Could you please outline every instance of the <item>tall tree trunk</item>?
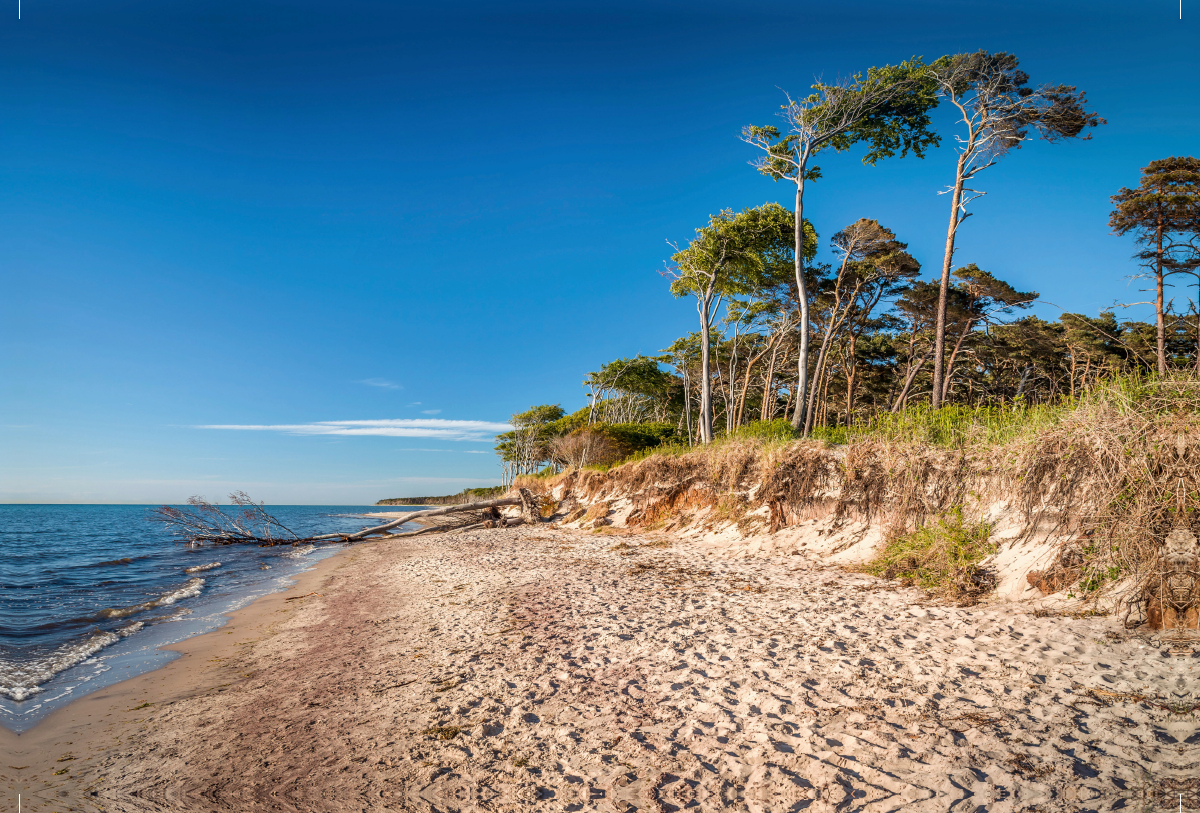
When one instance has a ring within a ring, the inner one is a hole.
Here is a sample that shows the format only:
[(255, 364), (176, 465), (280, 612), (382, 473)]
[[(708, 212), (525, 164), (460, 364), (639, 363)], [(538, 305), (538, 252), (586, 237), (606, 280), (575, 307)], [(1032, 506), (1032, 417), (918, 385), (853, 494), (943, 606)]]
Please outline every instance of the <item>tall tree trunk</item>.
[(594, 386), (592, 388), (588, 422), (589, 426), (595, 423), (595, 416), (599, 394), (599, 390)]
[(956, 179), (952, 195), (952, 206), (946, 242), (940, 286), (933, 354), (934, 359), (932, 405), (935, 409), (940, 407), (944, 366), (944, 347), (949, 280), (953, 258), (957, 228), (960, 223), (959, 215), (964, 183), (963, 179), (964, 161), (966, 157), (965, 151), (959, 155), (956, 167)]
[(701, 343), (701, 352), (700, 413), (698, 417), (698, 427), (701, 443), (706, 444), (711, 443), (713, 439), (713, 416), (711, 390), (712, 386), (710, 364), (710, 316), (711, 298), (707, 298), (702, 301), (701, 316), (702, 320)]
[[(822, 339), (814, 372), (812, 386), (813, 392), (809, 400), (809, 414), (805, 424), (805, 435), (811, 430), (814, 420), (812, 413), (816, 399), (817, 389), (823, 385), (821, 383), (828, 357), (828, 348), (834, 336), (839, 332), (846, 321), (846, 314), (838, 315), (837, 310), (841, 302), (840, 296), (835, 300), (831, 314), (829, 327)], [(849, 302), (853, 303), (853, 297), (857, 295), (857, 287)], [(851, 307), (847, 304), (847, 311)]]
[(809, 306), (804, 267), (803, 200), (806, 166), (806, 158), (798, 161), (794, 221), (794, 256), (795, 274), (800, 305), (800, 336), (796, 406), (792, 419), (792, 427), (799, 431), (805, 420), (804, 410), (808, 389), (809, 321)]
[(1166, 361), (1164, 303), (1163, 246), (1163, 233), (1164, 229), (1162, 216), (1160, 214), (1156, 231), (1156, 323), (1157, 345), (1157, 364), (1159, 376), (1166, 376)]
[(825, 375), (827, 357), (828, 335), (822, 342), (815, 365), (811, 385), (811, 389), (805, 422), (804, 435), (809, 434), (814, 426), (820, 389)]

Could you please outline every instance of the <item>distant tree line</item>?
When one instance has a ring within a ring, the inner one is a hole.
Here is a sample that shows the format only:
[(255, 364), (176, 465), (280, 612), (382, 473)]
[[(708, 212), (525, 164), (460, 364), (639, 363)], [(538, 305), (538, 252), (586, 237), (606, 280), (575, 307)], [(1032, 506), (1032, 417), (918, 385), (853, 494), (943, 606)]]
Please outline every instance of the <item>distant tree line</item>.
[[(1120, 320), (1112, 310), (1093, 316), (1069, 313), (1052, 322), (1024, 313), (1039, 297), (1035, 291), (1021, 291), (975, 264), (954, 265), (956, 238), (978, 196), (977, 176), (1032, 138), (1086, 140), (1103, 119), (1087, 109), (1086, 95), (1069, 85), (1030, 85), (1015, 56), (980, 52), (943, 57), (928, 65), (916, 58), (831, 85), (817, 84), (805, 99), (786, 98), (779, 126), (748, 126), (740, 137), (761, 151), (753, 165), (765, 176), (795, 186), (794, 208), (771, 203), (737, 212), (726, 209), (710, 217), (688, 244), (675, 247), (664, 272), (673, 295), (694, 301), (699, 327), (657, 354), (614, 360), (585, 375), (588, 406), (568, 416), (559, 406), (539, 406), (513, 416), (513, 430), (498, 438), (507, 478), (551, 466), (572, 468), (610, 462), (661, 442), (708, 443), (719, 435), (761, 431), (765, 424), (804, 435), (861, 422), (917, 404), (995, 406), (1073, 398), (1101, 377), (1134, 369), (1164, 373), (1171, 367), (1200, 367), (1200, 296), (1176, 300), (1167, 295), (1174, 282), (1200, 283), (1200, 160), (1187, 157), (1155, 161), (1143, 169), (1140, 184), (1113, 195), (1112, 231), (1137, 237), (1141, 277), (1153, 282), (1155, 323)], [(931, 129), (930, 111), (944, 101), (958, 111), (955, 175), (947, 190), (951, 210), (943, 261), (934, 280), (922, 280), (920, 265), (893, 231), (871, 217), (846, 224), (828, 240), (833, 262), (814, 262), (821, 239), (804, 214), (806, 184), (822, 176), (813, 161), (822, 151), (863, 147), (865, 164), (912, 153), (920, 157), (942, 137)]]

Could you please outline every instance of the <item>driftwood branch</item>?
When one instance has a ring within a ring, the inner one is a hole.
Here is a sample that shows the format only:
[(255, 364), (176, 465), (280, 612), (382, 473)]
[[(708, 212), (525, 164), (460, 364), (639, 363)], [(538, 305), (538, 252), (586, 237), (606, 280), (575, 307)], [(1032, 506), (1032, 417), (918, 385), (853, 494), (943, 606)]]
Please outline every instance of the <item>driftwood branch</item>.
[(464, 504), (409, 513), (402, 517), (384, 524), (352, 534), (329, 534), (313, 537), (310, 541), (330, 540), (335, 539), (347, 541), (355, 541), (370, 535), (378, 534), (412, 521), (418, 519), (468, 511), (475, 511), (495, 507), (520, 505), (522, 501), (518, 498), (503, 498), (495, 500)]
[(254, 503), (244, 492), (238, 491), (229, 495), (230, 503), (242, 510), (230, 512), (223, 511), (216, 505), (196, 496), (189, 498), (187, 510), (163, 505), (151, 512), (150, 519), (164, 525), (169, 532), (190, 542), (224, 544), (251, 542), (266, 546), (294, 543), (304, 541), (265, 510), (263, 503)]
[(511, 517), (505, 519), (489, 520), (463, 525), (436, 525), (412, 531), (395, 534), (386, 534), (376, 537), (375, 541), (406, 538), (429, 533), (441, 532), (448, 533), (499, 527), (511, 527), (525, 523), (521, 517)]
[[(229, 496), (233, 504), (241, 508), (241, 512), (227, 512), (199, 497), (189, 498), (187, 510), (165, 505), (151, 512), (150, 519), (163, 524), (170, 533), (191, 543), (236, 544), (254, 544), (262, 546), (289, 545), (318, 542), (356, 542), (372, 535), (390, 539), (436, 532), (495, 526), (479, 520), (483, 511), (490, 511), (492, 517), (498, 518), (495, 508), (520, 505), (521, 517), (494, 521), (501, 527), (507, 524), (540, 522), (540, 505), (529, 489), (519, 489), (518, 496), (412, 512), (389, 522), (353, 533), (335, 533), (304, 537), (297, 535), (268, 513), (261, 503), (256, 504), (241, 491)], [(438, 523), (419, 530), (389, 535), (390, 530), (415, 520), (445, 516), (452, 514), (467, 514), (467, 523), (451, 524)]]

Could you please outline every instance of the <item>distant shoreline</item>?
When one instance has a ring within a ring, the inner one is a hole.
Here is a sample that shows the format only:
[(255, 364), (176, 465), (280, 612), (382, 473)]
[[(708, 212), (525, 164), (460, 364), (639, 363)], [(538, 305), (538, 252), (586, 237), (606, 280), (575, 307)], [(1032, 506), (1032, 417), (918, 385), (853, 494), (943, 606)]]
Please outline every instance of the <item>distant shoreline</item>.
[(465, 489), (458, 494), (438, 496), (427, 496), (403, 498), (391, 498), (379, 500), (375, 505), (380, 506), (425, 506), (452, 505), (488, 499), (501, 496), (508, 488), (504, 486)]

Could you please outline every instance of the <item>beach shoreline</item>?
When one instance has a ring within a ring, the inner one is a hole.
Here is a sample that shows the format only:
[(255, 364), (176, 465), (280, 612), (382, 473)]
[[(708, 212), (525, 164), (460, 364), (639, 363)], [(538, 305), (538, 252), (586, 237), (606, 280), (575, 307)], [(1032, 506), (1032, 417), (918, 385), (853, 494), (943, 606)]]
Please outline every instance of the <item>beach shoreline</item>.
[(1035, 616), (1027, 605), (1001, 601), (959, 608), (795, 550), (746, 555), (756, 540), (526, 526), (362, 543), (319, 563), (292, 586), (234, 613), (227, 627), (182, 643), (183, 658), (62, 709), (16, 742), (30, 760), (3, 767), (6, 787), (22, 792), (26, 810), (214, 811), (523, 810), (756, 809), (796, 806), (823, 813), (861, 804), (876, 809), (946, 810), (965, 804), (995, 810), (1068, 811), (1161, 801), (1154, 794), (1191, 787), (1181, 751), (1197, 724), (1174, 713), (1172, 690), (1191, 673), (1194, 652), (1157, 644), (1152, 637), (1118, 632), (1113, 619)]
[[(161, 648), (180, 656), (160, 667), (80, 697), (42, 718), (34, 727), (18, 734), (0, 726), (0, 781), (12, 797), (21, 792), (25, 810), (36, 810), (48, 791), (57, 794), (68, 781), (54, 776), (66, 766), (69, 770), (119, 746), (129, 729), (138, 726), (148, 702), (155, 706), (214, 690), (233, 676), (223, 665), (244, 635), (264, 633), (274, 621), (276, 615), (288, 609), (289, 599), (310, 592), (355, 549), (345, 546), (294, 577), (292, 585), (259, 597), (245, 606), (225, 614), (226, 622), (220, 627)], [(80, 791), (72, 787), (72, 797)]]

